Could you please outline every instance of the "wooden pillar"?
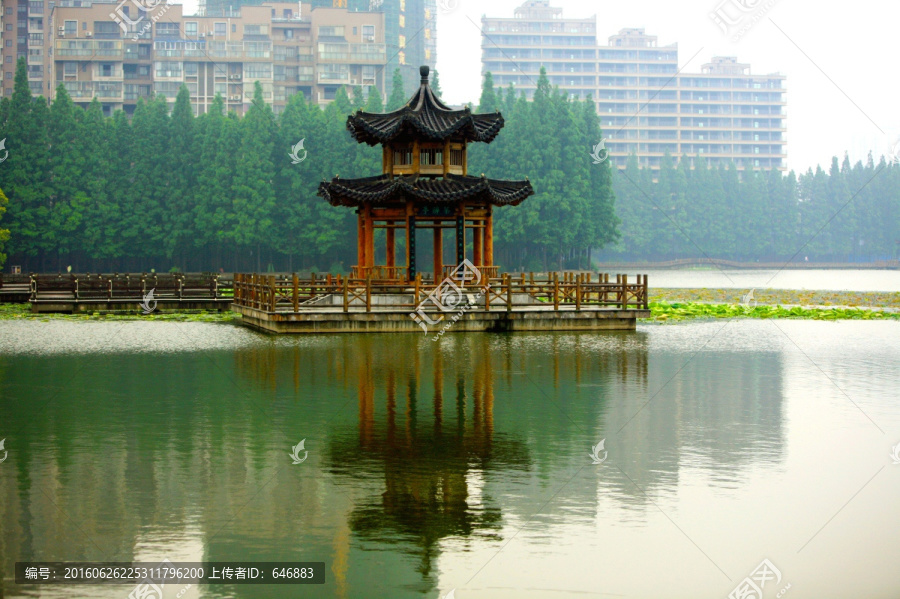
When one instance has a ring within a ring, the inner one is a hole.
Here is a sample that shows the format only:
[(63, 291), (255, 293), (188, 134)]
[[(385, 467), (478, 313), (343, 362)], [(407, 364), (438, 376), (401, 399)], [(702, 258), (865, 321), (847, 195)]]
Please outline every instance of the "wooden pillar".
[(386, 230), (386, 264), (388, 267), (392, 267), (396, 266), (395, 247), (395, 231), (393, 227), (394, 221), (387, 221), (388, 228)]
[(473, 260), (476, 267), (480, 267), (484, 265), (483, 258), (483, 228), (475, 227), (472, 228), (473, 240)]
[(493, 222), (492, 215), (490, 211), (485, 221), (484, 236), (484, 266), (494, 266), (493, 245)]
[(370, 267), (374, 266), (374, 224), (371, 206), (372, 205), (366, 204), (365, 219), (365, 230), (366, 246), (365, 250), (366, 254), (366, 266)]
[(357, 210), (358, 216), (358, 236), (357, 265), (361, 268), (366, 265), (366, 258), (365, 249), (366, 245), (365, 238), (365, 219), (363, 206)]
[(416, 251), (416, 217), (410, 214), (407, 218), (407, 266), (408, 272), (407, 276), (408, 280), (414, 280), (417, 274)]
[(442, 280), (443, 276), (443, 229), (440, 228), (441, 222), (439, 221), (434, 221), (435, 228), (433, 229), (434, 241), (433, 245), (434, 251), (434, 281), (436, 285)]

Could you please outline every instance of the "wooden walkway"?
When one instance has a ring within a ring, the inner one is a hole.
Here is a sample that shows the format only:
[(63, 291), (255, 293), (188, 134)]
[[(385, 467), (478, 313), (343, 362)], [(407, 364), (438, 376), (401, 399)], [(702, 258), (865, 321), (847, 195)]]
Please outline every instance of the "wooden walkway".
[(330, 276), (301, 278), (296, 275), (286, 276), (250, 274), (234, 274), (234, 310), (241, 314), (244, 323), (264, 331), (282, 333), (337, 332), (422, 332), (437, 331), (452, 319), (454, 331), (503, 330), (562, 330), (635, 329), (636, 318), (649, 317), (647, 277), (640, 275), (630, 282), (626, 275), (554, 273), (541, 277), (529, 272), (515, 277), (508, 274), (476, 282), (424, 281), (421, 275), (411, 282), (365, 280)]
[(818, 263), (801, 261), (764, 263), (758, 262), (739, 262), (720, 259), (700, 258), (692, 258), (650, 263), (605, 263), (603, 267), (625, 270), (678, 269), (699, 266), (712, 266), (721, 268), (763, 270), (821, 269), (826, 270), (845, 269), (852, 270), (856, 269), (873, 270), (900, 269), (900, 260), (879, 261), (864, 263)]

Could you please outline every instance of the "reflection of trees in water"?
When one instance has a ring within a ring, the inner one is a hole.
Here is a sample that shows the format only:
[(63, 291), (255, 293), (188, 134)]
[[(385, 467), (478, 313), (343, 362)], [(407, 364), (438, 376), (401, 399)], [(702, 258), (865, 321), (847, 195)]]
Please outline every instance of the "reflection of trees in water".
[[(256, 347), (181, 355), (26, 358), (0, 358), (0, 392), (9, 394), (0, 414), (11, 429), (28, 428), (0, 473), (10, 483), (1, 487), (4, 571), (13, 559), (55, 555), (69, 559), (108, 559), (94, 550), (89, 539), (102, 539), (102, 547), (120, 559), (128, 559), (143, 526), (165, 533), (179, 529), (187, 516), (202, 513), (210, 558), (232, 559), (237, 548), (248, 546), (294, 558), (297, 538), (314, 544), (310, 529), (333, 529), (334, 560), (355, 561), (354, 538), (367, 543), (394, 543), (398, 551), (415, 556), (420, 578), (431, 579), (442, 539), (496, 536), (504, 519), (532, 514), (546, 489), (558, 489), (588, 458), (589, 447), (605, 436), (611, 457), (595, 480), (582, 476), (564, 490), (568, 509), (597, 510), (599, 486), (628, 505), (646, 506), (648, 499), (611, 464), (616, 463), (651, 497), (676, 485), (680, 467), (699, 464), (718, 477), (734, 480), (750, 465), (780, 461), (783, 451), (781, 354), (751, 351), (702, 353), (688, 362), (690, 350), (650, 349), (650, 334), (622, 334), (447, 335), (438, 344), (418, 335), (355, 335), (263, 340)], [(271, 448), (284, 431), (302, 431), (314, 419), (315, 434), (329, 438), (301, 476), (273, 476), (290, 448)], [(25, 390), (46, 383), (46, 397), (56, 393), (52, 410), (34, 410)], [(343, 509), (344, 496), (324, 503), (315, 499), (333, 491), (334, 481), (356, 500)], [(240, 514), (225, 534), (210, 540), (236, 514)], [(314, 462), (331, 475), (318, 477)], [(71, 379), (81, 384), (58, 391)], [(80, 531), (68, 522), (68, 514), (76, 518)]]

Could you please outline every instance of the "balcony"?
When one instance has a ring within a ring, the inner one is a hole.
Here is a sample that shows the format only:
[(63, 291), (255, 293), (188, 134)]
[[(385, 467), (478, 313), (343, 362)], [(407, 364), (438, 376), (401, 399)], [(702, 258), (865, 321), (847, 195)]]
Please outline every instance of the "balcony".
[(70, 96), (74, 99), (79, 99), (83, 101), (89, 101), (95, 97), (102, 100), (116, 100), (121, 101), (123, 96), (123, 84), (119, 82), (72, 81), (62, 82)]

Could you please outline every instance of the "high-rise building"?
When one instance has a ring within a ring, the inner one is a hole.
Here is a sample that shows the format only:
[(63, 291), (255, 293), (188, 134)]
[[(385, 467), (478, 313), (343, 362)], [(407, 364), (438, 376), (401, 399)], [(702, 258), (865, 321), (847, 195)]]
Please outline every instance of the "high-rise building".
[(319, 8), (287, 2), (273, 2), (218, 11), (207, 8), (204, 15), (182, 16), (182, 4), (161, 4), (145, 12), (135, 12), (133, 3), (84, 0), (61, 0), (48, 10), (44, 0), (1, 0), (5, 23), (14, 9), (22, 13), (21, 43), (13, 47), (4, 30), (2, 95), (11, 95), (16, 58), (27, 55), (29, 78), (33, 93), (52, 98), (58, 85), (63, 84), (76, 103), (87, 104), (96, 96), (107, 115), (119, 109), (132, 113), (138, 99), (162, 95), (173, 102), (182, 84), (188, 86), (196, 113), (204, 113), (217, 94), (221, 94), (228, 108), (242, 113), (253, 97), (254, 83), (259, 80), (266, 100), (279, 112), (291, 95), (301, 93), (321, 105), (331, 100), (340, 86), (375, 86), (383, 96), (386, 78), (386, 49), (384, 41), (384, 15), (379, 12), (352, 12), (345, 9)]
[(659, 46), (657, 38), (638, 28), (623, 29), (604, 46), (597, 43), (596, 16), (584, 19), (563, 18), (562, 9), (550, 6), (549, 0), (529, 0), (515, 10), (513, 18), (483, 18), (483, 73), (491, 72), (496, 86), (505, 87), (511, 84), (531, 97), (535, 90), (540, 67), (545, 67), (550, 82), (577, 99), (591, 98), (595, 100), (612, 162), (622, 169), (630, 154), (636, 154), (642, 167), (657, 168), (667, 152), (677, 159), (685, 155), (693, 162), (701, 155), (715, 166), (732, 161), (740, 168), (786, 170), (785, 133), (785, 77), (779, 74), (753, 75), (749, 64), (739, 63), (735, 57), (715, 57), (697, 73), (678, 72), (678, 44)]
[[(350, 12), (382, 12), (385, 18), (385, 42), (388, 61), (387, 68), (389, 82), (395, 70), (400, 69), (404, 81), (405, 97), (411, 95), (419, 86), (419, 66), (427, 65), (434, 70), (436, 63), (436, 22), (437, 0), (311, 0), (311, 8), (344, 8)], [(207, 14), (211, 11), (233, 11), (242, 6), (259, 4), (264, 0), (201, 0), (201, 5), (205, 4)]]

